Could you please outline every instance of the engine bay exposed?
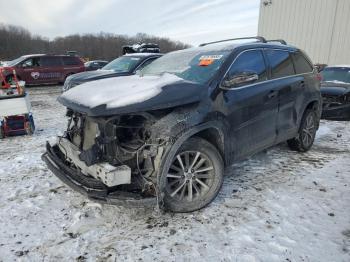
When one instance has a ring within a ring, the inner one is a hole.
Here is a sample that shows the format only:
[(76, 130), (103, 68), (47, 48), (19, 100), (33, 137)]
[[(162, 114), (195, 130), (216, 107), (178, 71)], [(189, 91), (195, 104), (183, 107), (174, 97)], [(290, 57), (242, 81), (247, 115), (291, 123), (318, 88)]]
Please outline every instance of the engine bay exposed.
[[(107, 163), (112, 166), (117, 167), (129, 167), (131, 171), (131, 184), (117, 185), (119, 191), (121, 189), (134, 192), (137, 191), (143, 194), (156, 196), (157, 191), (156, 187), (157, 177), (156, 171), (163, 153), (166, 140), (160, 138), (154, 139), (151, 134), (152, 126), (163, 113), (157, 115), (148, 113), (132, 114), (101, 118), (94, 118), (69, 110), (67, 111), (68, 125), (65, 134), (59, 139), (58, 144), (62, 138), (69, 140), (75, 146), (80, 149), (79, 160), (74, 161), (83, 161), (88, 167), (103, 163)], [(77, 169), (81, 169), (76, 165), (71, 158), (68, 162)], [(97, 176), (90, 173), (85, 175), (95, 177)], [(64, 148), (61, 153), (66, 154)], [(105, 180), (99, 179), (103, 182)]]

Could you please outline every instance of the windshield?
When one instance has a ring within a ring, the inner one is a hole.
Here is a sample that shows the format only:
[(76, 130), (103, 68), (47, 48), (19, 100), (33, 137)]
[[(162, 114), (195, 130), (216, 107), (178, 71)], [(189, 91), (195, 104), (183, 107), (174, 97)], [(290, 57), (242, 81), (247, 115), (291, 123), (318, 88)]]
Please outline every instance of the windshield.
[(326, 82), (333, 82), (346, 83), (350, 83), (350, 68), (346, 67), (335, 67), (331, 68), (326, 68), (321, 72), (323, 81)]
[(186, 80), (191, 81), (198, 83), (203, 84), (209, 81), (217, 71), (223, 62), (230, 52), (228, 51), (214, 51), (195, 49), (187, 49), (185, 50), (177, 51), (169, 53), (156, 60), (141, 70), (141, 75), (160, 75), (164, 73), (170, 73), (175, 75), (181, 78)]
[(16, 65), (25, 59), (25, 57), (21, 56), (23, 57), (20, 57), (11, 61), (5, 63), (6, 66), (14, 66)]
[(141, 59), (140, 57), (126, 56), (122, 56), (112, 61), (106, 65), (101, 69), (106, 70), (113, 70), (117, 72), (130, 72), (134, 69)]

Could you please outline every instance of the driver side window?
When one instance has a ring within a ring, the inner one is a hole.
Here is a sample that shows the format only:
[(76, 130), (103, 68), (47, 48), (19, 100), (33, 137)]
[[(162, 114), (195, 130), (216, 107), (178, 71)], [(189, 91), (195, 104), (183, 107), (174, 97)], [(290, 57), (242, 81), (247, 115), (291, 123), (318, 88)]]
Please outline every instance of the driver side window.
[(259, 82), (267, 80), (267, 70), (264, 59), (263, 54), (261, 50), (249, 50), (243, 52), (239, 55), (231, 66), (226, 76), (230, 79), (240, 75), (247, 75), (252, 74), (258, 76), (249, 84)]
[(22, 63), (22, 67), (28, 68), (32, 67), (36, 67), (40, 66), (39, 59), (40, 58), (30, 58), (26, 60)]

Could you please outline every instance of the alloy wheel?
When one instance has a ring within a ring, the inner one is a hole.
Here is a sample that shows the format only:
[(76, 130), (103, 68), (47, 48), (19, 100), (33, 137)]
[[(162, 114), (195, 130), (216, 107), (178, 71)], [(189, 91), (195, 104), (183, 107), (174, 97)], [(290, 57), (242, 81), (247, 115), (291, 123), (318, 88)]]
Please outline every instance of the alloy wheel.
[(301, 136), (303, 144), (307, 147), (313, 142), (316, 130), (315, 123), (314, 119), (313, 114), (309, 114), (306, 119), (306, 122), (304, 128), (303, 127)]
[(195, 201), (203, 197), (207, 193), (214, 183), (214, 169), (212, 161), (203, 153), (196, 151), (184, 151), (176, 155), (173, 160), (167, 175), (166, 190), (169, 196), (179, 201), (183, 201), (190, 202)]

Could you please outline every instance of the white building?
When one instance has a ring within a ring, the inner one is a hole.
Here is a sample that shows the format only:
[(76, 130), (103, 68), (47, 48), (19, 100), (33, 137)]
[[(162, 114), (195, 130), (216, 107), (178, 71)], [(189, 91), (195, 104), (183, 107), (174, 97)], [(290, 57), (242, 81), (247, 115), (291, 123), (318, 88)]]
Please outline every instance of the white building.
[(337, 64), (350, 64), (350, 0), (261, 0), (259, 18), (258, 35), (263, 36), (267, 39), (285, 39), (289, 44), (294, 45), (306, 51), (314, 63)]

